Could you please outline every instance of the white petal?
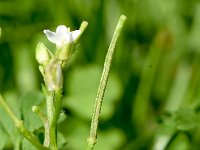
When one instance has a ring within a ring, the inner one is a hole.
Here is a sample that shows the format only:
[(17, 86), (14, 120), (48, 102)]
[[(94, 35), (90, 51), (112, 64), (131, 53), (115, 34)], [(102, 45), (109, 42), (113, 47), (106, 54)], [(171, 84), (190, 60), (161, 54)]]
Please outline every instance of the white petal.
[(70, 41), (70, 28), (68, 28), (64, 25), (59, 25), (56, 30), (56, 35), (58, 39), (57, 46), (59, 47), (66, 43)]
[(71, 34), (71, 42), (76, 40), (79, 36), (81, 32), (80, 30), (74, 30), (76, 31), (72, 31)]
[(49, 41), (55, 44), (59, 41), (58, 40), (55, 32), (53, 32), (49, 30), (44, 30), (43, 32), (45, 33)]
[(69, 34), (70, 30), (70, 28), (68, 28), (64, 25), (59, 25), (56, 30), (56, 33), (58, 37), (64, 39), (64, 37), (65, 37)]

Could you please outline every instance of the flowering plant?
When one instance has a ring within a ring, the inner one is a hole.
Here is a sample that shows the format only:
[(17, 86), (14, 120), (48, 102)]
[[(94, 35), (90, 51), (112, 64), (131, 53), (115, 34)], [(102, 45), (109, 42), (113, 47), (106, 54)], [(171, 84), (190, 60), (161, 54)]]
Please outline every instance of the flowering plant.
[[(74, 46), (85, 30), (88, 24), (87, 22), (83, 21), (79, 29), (80, 30), (71, 31), (70, 33), (70, 29), (63, 25), (59, 25), (56, 30), (56, 33), (49, 30), (44, 30), (45, 35), (47, 36), (48, 40), (56, 45), (56, 50), (53, 54), (43, 43), (39, 42), (36, 48), (36, 59), (39, 64), (39, 69), (44, 79), (44, 85), (42, 85), (43, 94), (45, 95), (46, 99), (46, 112), (45, 114), (39, 106), (33, 106), (32, 110), (41, 120), (44, 126), (44, 140), (42, 144), (33, 133), (28, 130), (24, 125), (24, 122), (20, 119), (18, 119), (4, 100), (0, 94), (0, 104), (4, 109), (12, 120), (17, 128), (21, 134), (37, 148), (41, 150), (58, 150), (57, 137), (57, 125), (61, 110), (61, 105), (63, 93), (63, 70), (68, 60), (72, 55), (73, 50)], [(107, 84), (108, 76), (113, 55), (116, 42), (122, 29), (124, 23), (126, 19), (126, 17), (122, 15), (119, 20), (118, 24), (115, 31), (106, 57), (103, 71), (99, 86), (95, 104), (94, 108), (94, 112), (91, 123), (90, 135), (87, 141), (87, 150), (92, 150), (96, 142), (97, 134), (98, 122), (99, 120), (101, 107), (105, 90)]]

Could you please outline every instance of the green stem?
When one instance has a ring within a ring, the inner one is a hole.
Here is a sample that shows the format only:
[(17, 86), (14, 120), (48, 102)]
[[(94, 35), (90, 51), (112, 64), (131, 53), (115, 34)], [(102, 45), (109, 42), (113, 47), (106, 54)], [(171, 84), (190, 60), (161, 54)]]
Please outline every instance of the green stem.
[(33, 112), (40, 118), (44, 125), (45, 133), (45, 137), (44, 144), (42, 144), (46, 147), (49, 147), (50, 142), (49, 131), (49, 123), (46, 115), (42, 112), (40, 107), (37, 106), (33, 106), (32, 109)]
[(90, 132), (90, 136), (87, 140), (87, 150), (91, 150), (93, 149), (97, 139), (97, 133), (98, 125), (100, 114), (101, 109), (104, 95), (106, 87), (109, 74), (109, 72), (113, 56), (116, 43), (118, 38), (120, 34), (126, 19), (126, 16), (122, 15), (120, 17), (117, 25), (111, 42), (105, 59), (104, 66), (100, 82), (98, 89), (98, 90), (95, 102), (94, 110), (92, 118)]
[(49, 92), (49, 94), (47, 96), (47, 116), (49, 124), (49, 136), (48, 136), (44, 138), (49, 138), (50, 140), (49, 142), (50, 146), (49, 144), (50, 149), (55, 150), (57, 150), (57, 122), (60, 115), (61, 103), (62, 92), (60, 91), (52, 91), (54, 92)]
[(40, 143), (34, 136), (34, 135), (25, 128), (22, 120), (19, 120), (14, 114), (6, 103), (2, 96), (1, 95), (0, 93), (0, 104), (4, 109), (8, 115), (14, 123), (16, 127), (25, 138), (29, 141), (37, 148), (40, 150), (47, 150), (49, 149), (45, 147), (41, 144)]

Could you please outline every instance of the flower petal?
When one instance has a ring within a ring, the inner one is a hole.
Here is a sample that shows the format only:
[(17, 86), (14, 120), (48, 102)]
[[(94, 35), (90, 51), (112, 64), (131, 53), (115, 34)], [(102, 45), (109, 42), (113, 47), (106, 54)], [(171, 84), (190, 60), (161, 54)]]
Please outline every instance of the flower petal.
[(70, 28), (68, 28), (64, 25), (59, 25), (56, 30), (56, 34), (59, 41), (58, 43), (60, 43), (58, 45), (65, 43), (70, 41), (70, 35), (69, 37), (70, 33)]
[(57, 39), (56, 33), (49, 30), (44, 30), (43, 32), (45, 33), (49, 41), (55, 44), (58, 42), (58, 37)]
[(65, 36), (68, 35), (69, 31), (70, 33), (70, 28), (68, 28), (64, 25), (59, 25), (56, 30), (56, 32), (57, 36), (62, 38), (63, 40)]
[(80, 30), (76, 30), (71, 32), (71, 36), (70, 41), (72, 42), (76, 40), (79, 36), (81, 33), (81, 31)]

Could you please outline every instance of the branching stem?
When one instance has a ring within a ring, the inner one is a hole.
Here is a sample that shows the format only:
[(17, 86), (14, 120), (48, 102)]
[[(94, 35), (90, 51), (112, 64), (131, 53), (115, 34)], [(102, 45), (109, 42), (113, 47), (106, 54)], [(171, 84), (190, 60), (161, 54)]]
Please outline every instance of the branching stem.
[(23, 121), (18, 119), (11, 110), (10, 108), (5, 101), (1, 95), (0, 93), (0, 105), (3, 107), (5, 111), (14, 123), (16, 127), (23, 136), (29, 141), (37, 148), (40, 150), (47, 150), (49, 149), (45, 147), (41, 144), (40, 143), (34, 136), (33, 134), (24, 127)]

